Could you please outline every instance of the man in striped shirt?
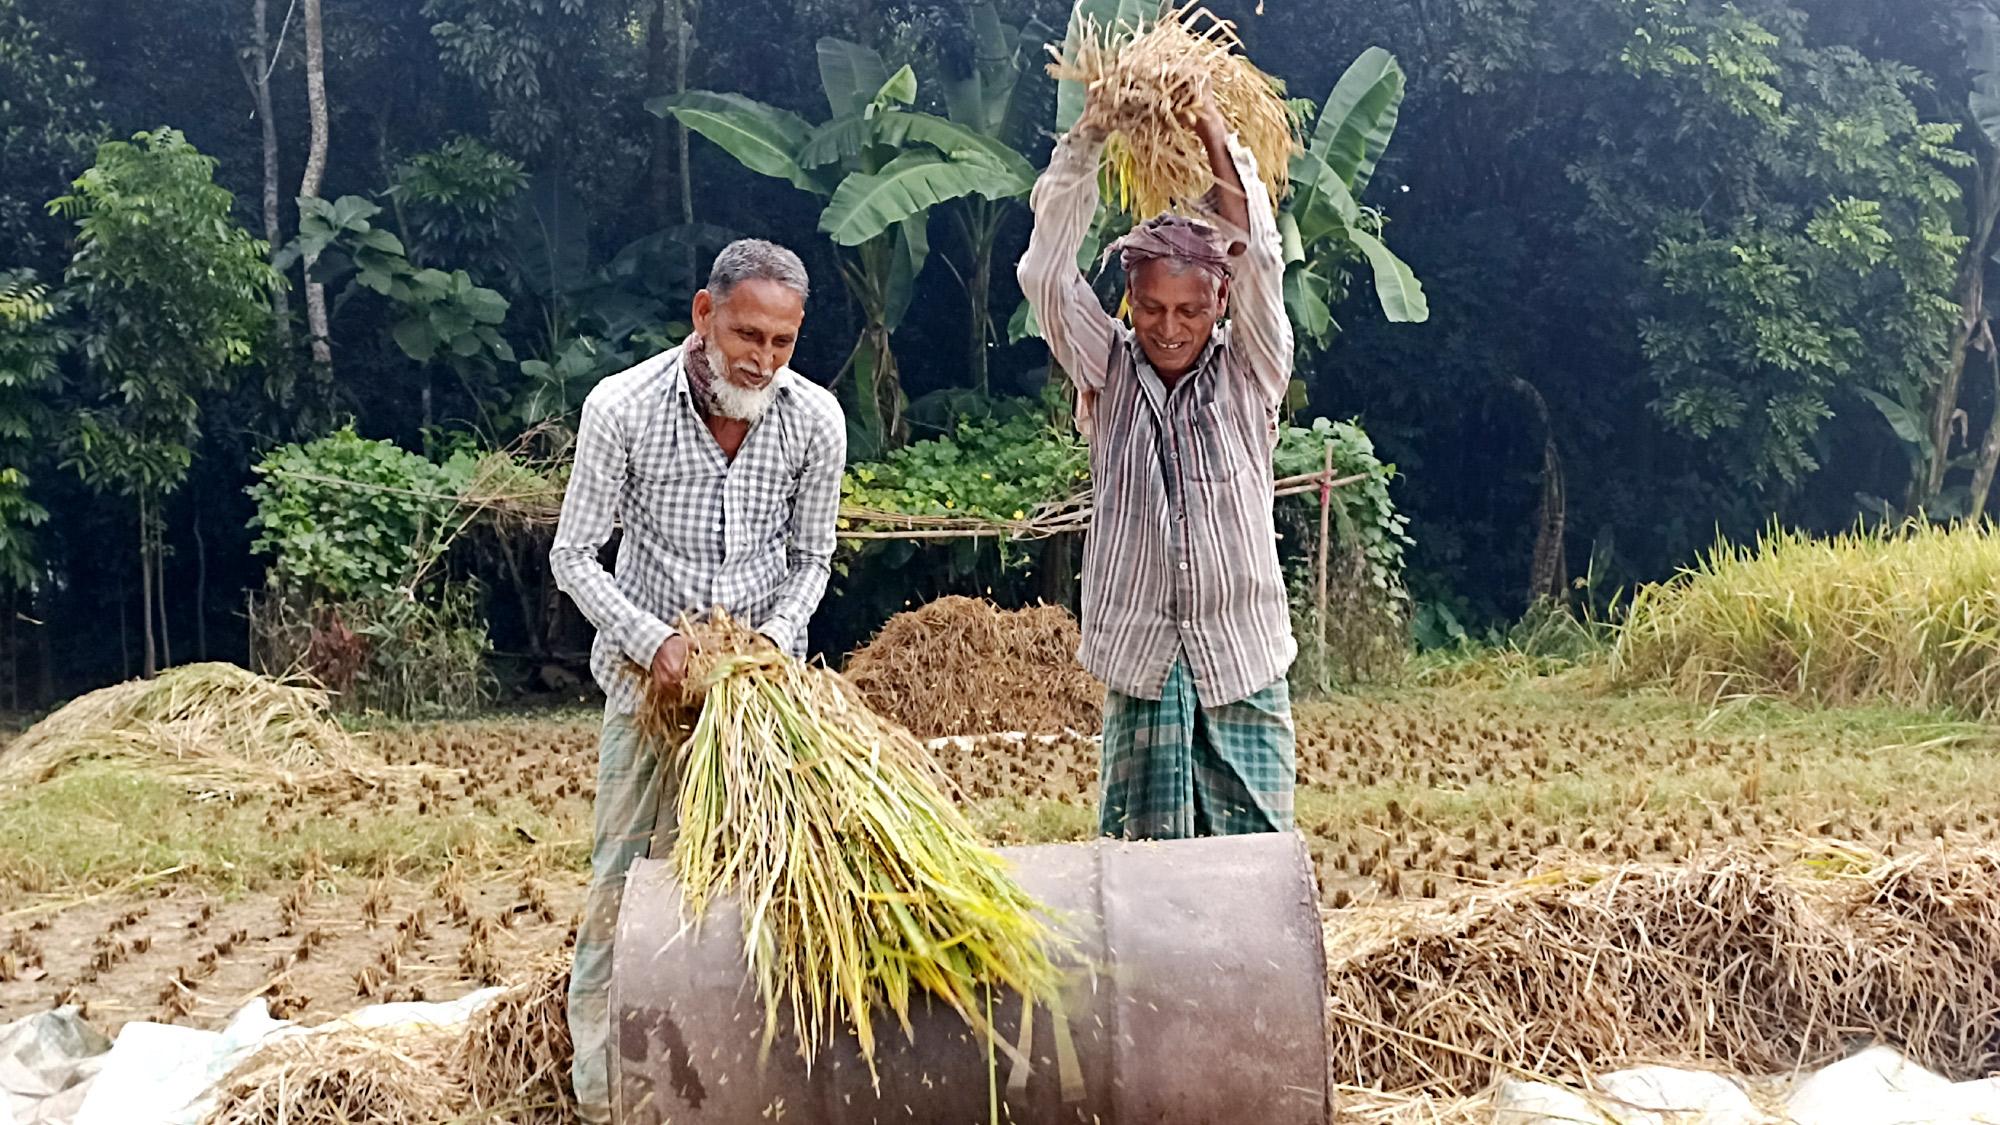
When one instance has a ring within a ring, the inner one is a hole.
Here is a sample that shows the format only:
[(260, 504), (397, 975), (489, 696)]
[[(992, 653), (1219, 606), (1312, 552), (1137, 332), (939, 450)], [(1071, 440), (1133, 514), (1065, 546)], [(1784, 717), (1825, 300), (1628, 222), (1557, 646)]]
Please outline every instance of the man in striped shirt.
[[(642, 735), (633, 717), (646, 690), (674, 688), (687, 671), (688, 643), (673, 627), (680, 618), (720, 607), (795, 657), (804, 657), (806, 627), (828, 583), (845, 449), (844, 417), (833, 395), (788, 368), (802, 322), (809, 279), (796, 254), (766, 241), (742, 240), (722, 249), (692, 307), (694, 333), (685, 344), (602, 381), (584, 401), (573, 466), (550, 559), (556, 581), (597, 629), (591, 667), (607, 698), (599, 751), (591, 877), (571, 975), (567, 1014), (574, 1045), (573, 1084), (583, 1122), (610, 1121), (608, 992), (612, 944), (627, 869), (637, 856), (667, 853), (676, 823), (676, 785), (662, 767), (668, 750)], [(598, 556), (616, 526), (623, 531), (613, 573)]]
[(1296, 756), (1285, 675), (1296, 652), (1276, 549), (1271, 474), (1279, 407), (1292, 372), (1293, 342), (1282, 299), (1283, 257), (1273, 209), (1248, 151), (1235, 140), (1211, 98), (1187, 121), (1205, 148), (1215, 183), (1196, 207), (1207, 221), (1170, 216), (1143, 224), (1117, 246), (1126, 275), (1129, 327), (1106, 313), (1076, 263), (1097, 206), (1100, 153), (1113, 122), (1094, 98), (1055, 152), (1031, 195), (1036, 227), (1017, 273), (1052, 353), (1078, 389), (1077, 425), (1089, 444), (1095, 504), (1084, 553), (1081, 662), (1107, 686), (1101, 783), (1101, 831), (1126, 838), (1166, 838), (1290, 829)]

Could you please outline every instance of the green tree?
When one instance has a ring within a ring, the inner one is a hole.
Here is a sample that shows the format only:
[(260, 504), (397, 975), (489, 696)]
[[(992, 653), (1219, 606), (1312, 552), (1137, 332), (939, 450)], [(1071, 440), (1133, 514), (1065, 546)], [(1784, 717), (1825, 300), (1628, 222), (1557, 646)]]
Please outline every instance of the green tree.
[(103, 130), (90, 74), (83, 61), (60, 48), (37, 22), (26, 17), (19, 0), (0, 0), (0, 171), (0, 268), (25, 266), (52, 269), (60, 262), (51, 255), (60, 245), (60, 229), (41, 210), (46, 200), (58, 193), (87, 164)]
[(1872, 61), (1849, 48), (1811, 46), (1799, 13), (1779, 9), (1756, 19), (1733, 6), (1674, 0), (1606, 0), (1607, 10), (1628, 20), (1633, 31), (1593, 68), (1608, 89), (1584, 108), (1601, 139), (1570, 168), (1589, 201), (1581, 222), (1592, 237), (1628, 251), (1640, 265), (1639, 344), (1657, 393), (1651, 406), (1670, 427), (1713, 444), (1733, 470), (1756, 484), (1793, 486), (1819, 467), (1816, 436), (1837, 405), (1864, 390), (1906, 396), (1936, 380), (1955, 308), (1949, 298), (1962, 240), (1952, 230), (1958, 189), (1948, 172), (1967, 158), (1952, 146), (1955, 125), (1923, 122), (1910, 96), (1923, 78), (1901, 65)]
[(30, 271), (0, 271), (0, 580), (17, 590), (32, 589), (37, 584), (32, 529), (47, 521), (48, 511), (28, 495), (30, 460), (50, 420), (45, 395), (58, 374), (58, 360), (70, 341), (58, 320), (60, 297), (53, 297)]
[(394, 206), (398, 227), (407, 242), (410, 261), (419, 267), (436, 261), (461, 264), (483, 280), (501, 269), (501, 247), (518, 196), (529, 184), (521, 163), (469, 136), (461, 136), (429, 151), (418, 153), (397, 166), (388, 194)]
[[(344, 196), (334, 201), (301, 197), (300, 236), (280, 259), (281, 265), (296, 258), (319, 263), (318, 277), (348, 282), (336, 305), (343, 305), (357, 290), (369, 290), (387, 299), (396, 311), (389, 333), (405, 355), (423, 365), (442, 361), (453, 373), (480, 414), (489, 440), (499, 441), (498, 428), (487, 407), (488, 381), (499, 363), (514, 363), (514, 352), (500, 331), (510, 304), (498, 291), (478, 286), (464, 269), (449, 271), (411, 264), (401, 238), (372, 222), (383, 209), (357, 196)], [(426, 425), (430, 425), (428, 369), (423, 391)]]
[(930, 252), (928, 221), (937, 204), (974, 195), (994, 201), (1019, 196), (1031, 188), (1035, 171), (1025, 158), (1002, 142), (940, 116), (910, 109), (918, 94), (914, 70), (906, 65), (891, 76), (877, 51), (842, 39), (824, 38), (817, 45), (820, 74), (832, 117), (816, 128), (792, 113), (737, 94), (696, 91), (647, 103), (653, 112), (670, 113), (754, 172), (783, 179), (826, 200), (818, 228), (852, 253), (842, 264), (842, 279), (866, 318), (861, 336), (837, 380), (847, 398), (851, 450), (857, 458), (873, 456), (905, 439), (904, 396), (890, 339), (909, 309), (917, 278)]
[(74, 182), (72, 193), (50, 202), (49, 208), (76, 223), (76, 250), (67, 273), (68, 287), (88, 317), (82, 340), (87, 378), (62, 442), (63, 458), (95, 490), (134, 498), (138, 507), (146, 627), (144, 669), (149, 676), (160, 666), (153, 625), (161, 537), (160, 500), (180, 486), (191, 464), (190, 446), (200, 437), (201, 392), (227, 389), (268, 328), (268, 293), (281, 279), (264, 258), (266, 246), (238, 225), (231, 214), (232, 195), (212, 181), (214, 161), (198, 152), (177, 130), (163, 128), (99, 146), (96, 163)]

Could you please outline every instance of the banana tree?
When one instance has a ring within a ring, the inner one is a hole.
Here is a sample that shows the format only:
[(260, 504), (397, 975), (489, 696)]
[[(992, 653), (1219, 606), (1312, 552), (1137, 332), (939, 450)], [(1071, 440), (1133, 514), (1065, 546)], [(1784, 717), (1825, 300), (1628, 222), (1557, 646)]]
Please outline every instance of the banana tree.
[(1001, 201), (1027, 192), (1035, 173), (1025, 158), (1001, 141), (943, 117), (910, 109), (918, 94), (914, 73), (908, 65), (890, 75), (878, 52), (858, 44), (829, 37), (816, 44), (819, 67), (831, 117), (816, 127), (793, 113), (735, 94), (699, 90), (647, 102), (649, 111), (672, 116), (728, 153), (753, 172), (782, 179), (827, 200), (818, 228), (850, 252), (842, 264), (842, 280), (865, 314), (863, 332), (836, 381), (848, 411), (851, 453), (857, 458), (874, 457), (906, 438), (905, 397), (890, 339), (909, 309), (916, 279), (929, 255), (928, 222), (932, 207), (969, 196)]
[(1369, 264), (1379, 305), (1386, 319), (1398, 323), (1420, 323), (1428, 319), (1428, 302), (1414, 272), (1381, 241), (1381, 215), (1357, 203), (1395, 129), (1405, 87), (1405, 76), (1394, 57), (1380, 48), (1369, 48), (1347, 69), (1325, 102), (1309, 140), (1294, 157), (1289, 171), (1293, 194), (1278, 218), (1287, 264), (1284, 295), (1301, 351), (1323, 350), (1339, 331), (1330, 311), (1347, 265), (1358, 255)]
[[(973, 57), (963, 76), (948, 80), (945, 87), (946, 113), (951, 121), (1020, 152), (1033, 146), (1039, 123), (1036, 119), (1050, 80), (1039, 60), (1050, 30), (1033, 19), (1017, 29), (1003, 25), (993, 4), (982, 0), (967, 9)], [(950, 216), (969, 253), (967, 270), (953, 270), (969, 298), (968, 386), (979, 396), (989, 393), (989, 350), (999, 336), (990, 311), (995, 248), (1003, 225), (1018, 205), (1019, 196), (994, 199), (972, 194), (950, 207)]]

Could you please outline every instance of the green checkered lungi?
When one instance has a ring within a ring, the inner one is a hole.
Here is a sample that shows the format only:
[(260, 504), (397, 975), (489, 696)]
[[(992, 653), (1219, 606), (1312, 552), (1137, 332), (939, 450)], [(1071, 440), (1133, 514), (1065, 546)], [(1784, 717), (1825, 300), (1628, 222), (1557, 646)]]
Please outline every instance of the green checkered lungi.
[(1215, 707), (1201, 706), (1184, 659), (1176, 659), (1157, 702), (1107, 691), (1102, 746), (1100, 833), (1127, 839), (1165, 839), (1291, 830), (1293, 823), (1295, 743), (1287, 683), (1283, 677), (1241, 701)]
[(577, 939), (567, 999), (567, 1018), (573, 1042), (572, 1086), (586, 1120), (606, 1120), (611, 1094), (609, 1069), (610, 1023), (608, 1001), (613, 945), (628, 869), (638, 856), (670, 854), (677, 825), (677, 786), (657, 740), (642, 736), (630, 714), (606, 713), (600, 737), (590, 883)]

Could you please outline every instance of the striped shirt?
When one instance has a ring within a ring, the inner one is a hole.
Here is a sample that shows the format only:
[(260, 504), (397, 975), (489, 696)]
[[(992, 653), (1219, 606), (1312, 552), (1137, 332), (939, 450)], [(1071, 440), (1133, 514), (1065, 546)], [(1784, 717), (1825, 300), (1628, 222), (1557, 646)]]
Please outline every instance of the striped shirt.
[(1158, 700), (1177, 655), (1184, 653), (1202, 706), (1216, 707), (1244, 699), (1284, 676), (1296, 652), (1276, 547), (1271, 480), (1279, 408), (1292, 371), (1293, 341), (1282, 298), (1283, 255), (1274, 215), (1250, 154), (1232, 137), (1231, 152), (1247, 197), (1250, 231), (1233, 231), (1219, 214), (1207, 217), (1235, 247), (1228, 324), (1218, 327), (1196, 367), (1169, 390), (1147, 362), (1130, 328), (1106, 313), (1075, 262), (1098, 204), (1099, 143), (1073, 134), (1061, 140), (1032, 194), (1035, 228), (1017, 274), (1055, 359), (1079, 388), (1077, 426), (1089, 444), (1095, 506), (1084, 551), (1081, 662), (1113, 691)]
[[(751, 427), (733, 461), (726, 459), (694, 405), (677, 348), (603, 380), (585, 400), (570, 477), (550, 558), (555, 580), (597, 629), (590, 663), (612, 714), (632, 713), (639, 702), (642, 677), (681, 614), (702, 615), (718, 605), (796, 657), (804, 656), (806, 628), (828, 582), (846, 443), (844, 417), (833, 395), (787, 368), (778, 373), (776, 394), (765, 416)], [(612, 573), (602, 566), (599, 552), (616, 526), (624, 527)]]

